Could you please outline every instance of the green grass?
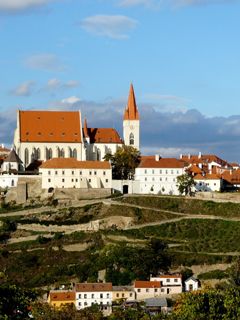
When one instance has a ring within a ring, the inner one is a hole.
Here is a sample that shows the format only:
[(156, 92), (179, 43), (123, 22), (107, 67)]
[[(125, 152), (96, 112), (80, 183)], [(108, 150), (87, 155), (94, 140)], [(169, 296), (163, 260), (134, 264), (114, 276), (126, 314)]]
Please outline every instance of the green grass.
[(172, 211), (181, 213), (192, 214), (214, 215), (228, 217), (240, 217), (240, 203), (224, 202), (219, 202), (207, 201), (195, 199), (187, 199), (179, 197), (169, 197), (145, 196), (140, 197), (125, 197), (121, 199), (123, 203), (135, 204), (135, 205)]

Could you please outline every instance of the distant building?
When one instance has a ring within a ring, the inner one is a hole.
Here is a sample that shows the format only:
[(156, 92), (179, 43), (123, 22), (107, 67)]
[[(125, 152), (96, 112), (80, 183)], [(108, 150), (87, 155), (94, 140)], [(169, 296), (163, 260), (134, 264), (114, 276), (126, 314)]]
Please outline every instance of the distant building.
[(126, 301), (131, 301), (135, 300), (135, 291), (134, 291), (132, 286), (113, 286), (112, 299), (114, 301), (121, 301), (119, 300)]
[(150, 276), (150, 281), (159, 281), (161, 286), (161, 294), (178, 294), (182, 292), (182, 278), (181, 274), (175, 274), (171, 275), (167, 274), (163, 274), (165, 275), (161, 275), (154, 277)]
[(76, 297), (76, 296), (75, 292), (71, 291), (55, 291), (53, 290), (49, 292), (48, 299), (48, 303), (53, 306), (57, 308), (59, 308), (63, 306), (63, 305), (70, 304), (75, 305)]
[(136, 280), (134, 283), (134, 290), (136, 295), (136, 299), (139, 300), (146, 300), (144, 299), (155, 297), (160, 295), (161, 293), (161, 286), (159, 281), (140, 281)]
[(196, 278), (192, 276), (193, 277), (191, 277), (186, 280), (185, 281), (185, 291), (187, 292), (191, 291), (195, 291), (199, 289), (199, 282)]

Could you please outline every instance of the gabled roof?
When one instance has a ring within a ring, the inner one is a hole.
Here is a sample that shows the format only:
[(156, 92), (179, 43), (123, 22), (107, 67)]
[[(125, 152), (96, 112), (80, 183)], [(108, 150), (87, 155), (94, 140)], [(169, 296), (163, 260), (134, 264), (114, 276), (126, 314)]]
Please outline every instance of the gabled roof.
[(182, 155), (181, 158), (182, 159), (190, 164), (190, 163), (194, 164), (203, 163), (207, 164), (208, 163), (215, 162), (220, 165), (223, 166), (230, 166), (228, 162), (224, 160), (213, 154), (208, 154), (204, 155), (200, 154), (202, 155)]
[(21, 142), (67, 142), (72, 143), (81, 142), (81, 126), (80, 111), (19, 111), (20, 134), (20, 138)]
[(109, 143), (109, 144), (113, 143), (117, 144), (121, 144), (123, 143), (117, 131), (113, 128), (84, 128), (84, 136), (90, 138), (90, 143)]
[(137, 288), (160, 288), (161, 286), (159, 281), (142, 281), (136, 280), (134, 283), (134, 287)]
[(21, 159), (19, 157), (15, 151), (16, 150), (12, 149), (9, 154), (5, 159), (4, 162), (18, 163), (22, 163)]
[(194, 276), (193, 276), (189, 277), (189, 278), (185, 280), (185, 283), (192, 280), (192, 281), (197, 282), (198, 282), (198, 278), (197, 280)]
[(76, 293), (72, 291), (50, 291), (49, 296), (51, 302), (54, 301), (71, 301), (75, 300)]
[(124, 120), (139, 120), (139, 115), (136, 103), (134, 91), (133, 86), (131, 83), (129, 93), (128, 102), (125, 111), (124, 116)]
[(207, 174), (203, 176), (202, 174), (197, 174), (194, 178), (194, 180), (220, 180), (221, 178), (221, 176), (216, 174), (208, 174), (207, 172)]
[(160, 297), (162, 298), (149, 298), (144, 300), (146, 305), (146, 307), (166, 307), (168, 306), (167, 301), (168, 300), (164, 297)]
[(51, 159), (46, 161), (39, 167), (44, 169), (46, 168), (53, 169), (111, 169), (111, 164), (107, 161), (79, 161), (74, 158), (53, 158)]
[(238, 170), (226, 171), (225, 170), (222, 174), (222, 178), (228, 182), (232, 184), (240, 184), (240, 169), (236, 169)]
[(76, 292), (105, 292), (112, 291), (112, 283), (77, 283), (75, 287)]
[(155, 156), (144, 156), (146, 157), (141, 157), (141, 161), (138, 167), (139, 168), (183, 168), (187, 166), (187, 165), (185, 161), (174, 158), (160, 158), (159, 161), (156, 161)]

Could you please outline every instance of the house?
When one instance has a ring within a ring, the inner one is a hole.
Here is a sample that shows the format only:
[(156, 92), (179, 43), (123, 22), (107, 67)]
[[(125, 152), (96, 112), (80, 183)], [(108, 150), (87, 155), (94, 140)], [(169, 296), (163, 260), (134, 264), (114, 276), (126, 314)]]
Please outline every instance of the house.
[(165, 295), (172, 294), (177, 294), (182, 293), (182, 275), (180, 274), (177, 274), (173, 275), (161, 275), (154, 277), (150, 276), (150, 281), (156, 282), (156, 281), (160, 282), (161, 288), (161, 294)]
[(74, 158), (54, 158), (44, 162), (39, 168), (39, 172), (42, 176), (42, 188), (45, 189), (54, 188), (100, 188), (111, 189), (112, 183), (112, 171), (110, 163), (105, 161), (80, 161)]
[(221, 175), (206, 173), (208, 174), (201, 175), (203, 174), (197, 174), (194, 178), (195, 183), (196, 181), (195, 187), (196, 191), (217, 191), (221, 191), (223, 188), (223, 180), (221, 176)]
[(132, 287), (133, 286), (113, 286), (112, 296), (112, 300), (115, 301), (120, 301), (122, 300), (127, 301), (131, 301), (135, 300), (135, 292)]
[(199, 288), (199, 282), (196, 278), (192, 276), (193, 277), (191, 277), (186, 280), (185, 281), (185, 290), (186, 292), (198, 290)]
[(166, 314), (168, 311), (168, 306), (167, 299), (164, 297), (158, 297), (156, 298), (149, 298), (144, 300), (146, 309), (150, 312), (148, 313), (155, 315), (153, 314), (161, 313), (161, 312)]
[(52, 290), (49, 292), (48, 299), (48, 303), (53, 306), (57, 308), (58, 308), (64, 305), (69, 304), (75, 305), (76, 297), (76, 295), (74, 291), (56, 291)]
[(177, 177), (185, 173), (185, 171), (187, 164), (185, 161), (173, 158), (162, 158), (158, 155), (154, 156), (142, 156), (141, 161), (139, 165), (135, 171), (135, 180), (139, 182), (139, 194), (165, 194), (178, 195), (179, 193), (177, 185)]
[(19, 171), (23, 171), (23, 164), (21, 160), (14, 149), (12, 149), (8, 155), (4, 160), (2, 166), (2, 172), (7, 172), (18, 173)]
[(97, 127), (93, 128), (88, 126), (87, 119), (84, 120), (84, 124), (82, 126), (82, 117), (80, 111), (29, 111), (19, 110), (17, 114), (17, 124), (14, 136), (14, 149), (26, 168), (32, 162), (36, 160), (46, 161), (55, 158), (73, 158), (79, 161), (94, 160), (103, 161), (106, 153), (115, 153), (118, 147), (121, 147), (125, 142), (125, 145), (131, 145), (139, 149), (140, 141), (140, 125), (139, 114), (136, 103), (133, 85), (131, 84), (129, 93), (128, 102), (124, 112), (123, 128), (124, 142), (120, 137), (115, 128), (101, 128)]
[(155, 297), (160, 295), (161, 293), (161, 285), (159, 281), (140, 281), (136, 280), (134, 283), (134, 289), (136, 297), (136, 300), (146, 300), (144, 299)]
[(76, 308), (79, 310), (97, 304), (103, 312), (106, 315), (111, 313), (112, 301), (112, 293), (113, 289), (112, 287), (112, 283), (79, 283), (75, 285), (76, 299)]

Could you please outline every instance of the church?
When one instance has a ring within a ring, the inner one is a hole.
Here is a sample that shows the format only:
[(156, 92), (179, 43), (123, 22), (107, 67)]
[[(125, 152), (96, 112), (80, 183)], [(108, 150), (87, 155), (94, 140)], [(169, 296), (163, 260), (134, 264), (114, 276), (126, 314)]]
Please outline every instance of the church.
[(19, 110), (17, 114), (17, 126), (14, 135), (14, 149), (26, 169), (33, 161), (42, 161), (44, 162), (53, 158), (74, 158), (79, 161), (103, 161), (104, 157), (107, 153), (115, 153), (118, 147), (120, 147), (124, 144), (133, 146), (139, 150), (140, 146), (140, 119), (135, 97), (133, 85), (131, 83), (127, 104), (124, 111), (123, 124), (123, 140), (115, 128), (94, 128), (88, 127), (87, 119), (82, 120), (81, 111), (27, 111)]

